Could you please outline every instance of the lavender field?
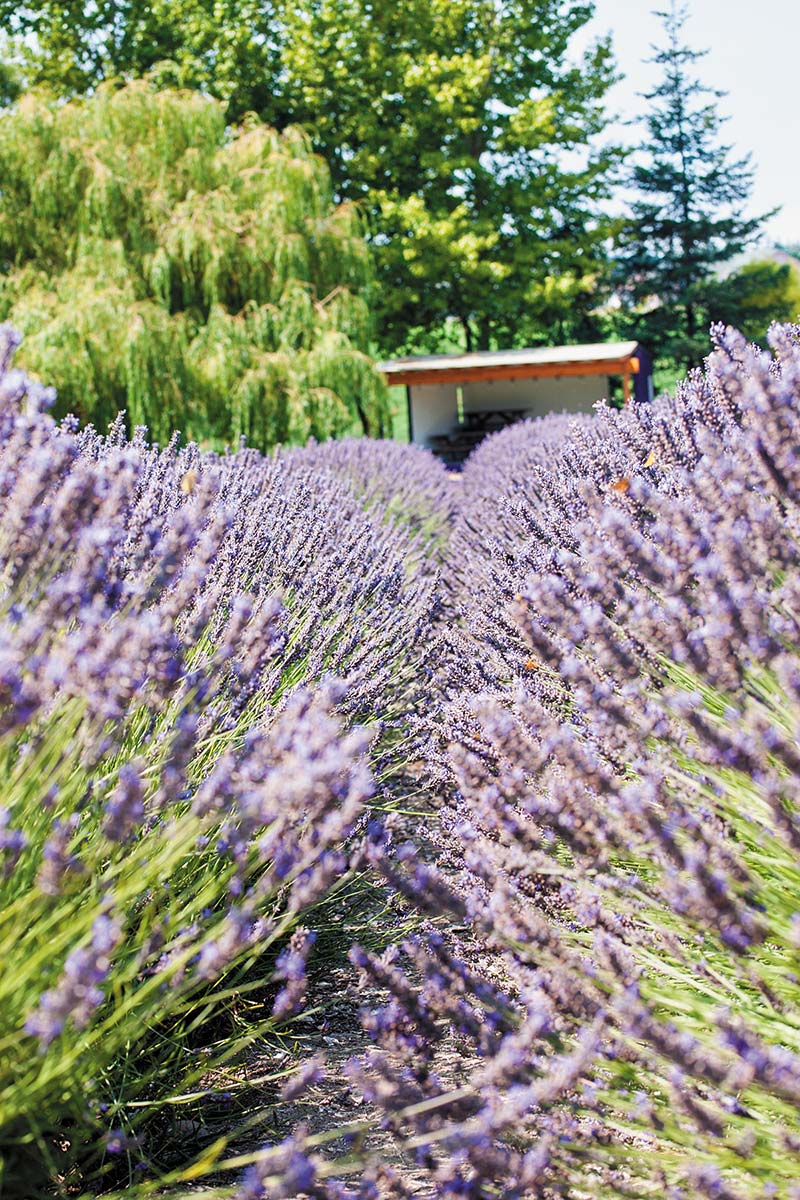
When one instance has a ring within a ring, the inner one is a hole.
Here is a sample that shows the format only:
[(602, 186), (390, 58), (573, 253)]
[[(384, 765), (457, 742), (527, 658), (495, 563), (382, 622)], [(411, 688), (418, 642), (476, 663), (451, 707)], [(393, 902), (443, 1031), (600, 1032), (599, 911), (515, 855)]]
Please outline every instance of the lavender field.
[[(362, 438), (261, 455), (245, 447), (222, 456), (113, 425), (107, 434), (47, 416), (52, 394), (13, 366), (16, 334), (0, 328), (0, 549), (3, 577), (0, 629), (0, 1198), (84, 1196), (374, 1199), (380, 1197), (749, 1199), (800, 1196), (800, 328), (773, 325), (766, 354), (719, 326), (705, 369), (651, 405), (521, 423), (485, 440), (455, 479), (424, 449)], [(332, 1016), (349, 996), (351, 1030)]]

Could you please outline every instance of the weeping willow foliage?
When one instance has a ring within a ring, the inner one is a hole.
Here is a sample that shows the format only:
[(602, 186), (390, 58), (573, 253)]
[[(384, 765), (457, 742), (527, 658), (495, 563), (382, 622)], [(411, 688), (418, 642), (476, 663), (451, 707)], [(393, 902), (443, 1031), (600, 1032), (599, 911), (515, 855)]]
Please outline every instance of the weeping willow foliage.
[(161, 441), (177, 426), (194, 438), (230, 441), (244, 435), (255, 447), (333, 437), (358, 429), (380, 436), (390, 423), (384, 385), (369, 356), (371, 270), (359, 217), (352, 205), (333, 205), (329, 172), (297, 128), (278, 133), (252, 118), (234, 132), (226, 128), (223, 105), (196, 93), (156, 89), (149, 81), (136, 81), (118, 89), (104, 84), (92, 97), (64, 105), (41, 95), (29, 95), (0, 115), (0, 318), (12, 321), (25, 335), (21, 365), (56, 385), (60, 413), (72, 412), (102, 428), (124, 407), (132, 426), (145, 425)]

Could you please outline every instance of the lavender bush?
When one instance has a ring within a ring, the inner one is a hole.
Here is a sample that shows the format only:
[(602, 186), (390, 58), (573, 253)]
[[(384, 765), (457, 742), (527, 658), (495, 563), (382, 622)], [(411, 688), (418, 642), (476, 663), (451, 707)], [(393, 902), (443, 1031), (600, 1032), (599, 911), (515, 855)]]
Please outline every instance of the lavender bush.
[[(118, 424), (107, 437), (47, 417), (50, 394), (10, 366), (15, 336), (4, 328), (0, 384), (0, 558), (2, 565), (0, 744), (4, 775), (0, 830), (0, 923), (4, 962), (0, 1027), (0, 1147), (3, 1194), (31, 1197), (47, 1185), (79, 1186), (86, 1173), (112, 1178), (121, 1155), (133, 1170), (158, 1167), (139, 1128), (182, 1100), (254, 1038), (278, 1029), (303, 1005), (303, 965), (314, 939), (297, 932), (285, 953), (286, 936), (347, 880), (370, 804), (403, 738), (403, 715), (413, 703), (426, 656), (424, 634), (434, 600), (434, 581), (408, 569), (412, 540), (379, 513), (370, 517), (332, 473), (243, 451), (224, 457), (148, 445), (141, 430), (129, 443)], [(203, 1032), (247, 992), (256, 993), (245, 1031), (198, 1055)]]
[[(442, 704), (433, 727), (427, 770), (443, 801), (434, 839), (440, 862), (434, 870), (417, 848), (373, 850), (373, 859), (391, 887), (432, 922), (429, 935), (377, 957), (359, 954), (356, 963), (389, 996), (385, 1009), (368, 1017), (381, 1048), (354, 1068), (355, 1078), (407, 1150), (414, 1152), (435, 1194), (542, 1195), (792, 1196), (798, 1193), (798, 849), (798, 673), (797, 552), (800, 341), (797, 329), (773, 328), (771, 358), (729, 330), (718, 330), (706, 373), (694, 373), (674, 398), (618, 414), (602, 409), (590, 423), (536, 422), (490, 438), (467, 467), (449, 577), (456, 624), (442, 639)], [(447, 1059), (449, 1040), (461, 1050), (456, 1069)]]
[(397, 521), (418, 538), (427, 551), (440, 551), (447, 544), (456, 510), (457, 491), (453, 487), (444, 465), (427, 450), (417, 445), (408, 445), (386, 440), (349, 438), (317, 445), (312, 441), (303, 449), (292, 452), (295, 461), (301, 461), (311, 470), (327, 470), (346, 481), (356, 493), (364, 507), (379, 514), (379, 519)]
[[(428, 931), (379, 955), (355, 949), (352, 961), (387, 1003), (363, 1014), (376, 1048), (350, 1066), (350, 1079), (395, 1138), (394, 1167), (363, 1169), (359, 1188), (336, 1182), (335, 1164), (309, 1147), (292, 1146), (303, 1193), (422, 1190), (431, 1195), (752, 1197), (796, 1195), (798, 1171), (797, 800), (797, 466), (800, 353), (797, 330), (772, 329), (772, 359), (721, 329), (705, 374), (693, 374), (675, 398), (619, 414), (601, 410), (590, 423), (541, 422), (509, 431), (486, 443), (470, 462), (448, 555), (449, 614), (438, 645), (438, 691), (425, 770), (441, 802), (437, 820), (400, 845), (376, 837), (367, 853), (401, 903), (429, 920)], [(285, 1161), (286, 1146), (256, 1165), (242, 1195), (275, 1194), (277, 1163)]]
[[(37, 1188), (121, 1186), (120, 1159), (130, 1166), (124, 1194), (147, 1193), (137, 1162), (178, 1186), (212, 1168), (220, 1172), (206, 1196), (372, 1198), (377, 1196), (767, 1198), (800, 1196), (800, 916), (800, 604), (798, 600), (800, 330), (774, 326), (767, 355), (720, 328), (705, 369), (655, 404), (521, 424), (486, 440), (454, 482), (421, 451), (378, 443), (313, 446), (265, 460), (245, 449), (223, 457), (50, 423), (41, 389), (8, 369), (2, 382), (3, 740), (6, 784), (0, 831), (4, 972), (2, 1153), (7, 1179), (35, 1178)], [(306, 1093), (323, 1109), (331, 1087), (358, 1099), (353, 1118), (311, 1133), (302, 1127), (261, 1150), (210, 1145), (202, 1158), (165, 1169), (154, 1150), (159, 1116), (206, 1085), (211, 1069), (235, 1081), (234, 1059), (249, 1038), (273, 1038), (307, 1003), (315, 933), (346, 910), (355, 891), (380, 898), (349, 954), (369, 1050), (350, 1059), (341, 1079), (317, 1052), (286, 1081), (284, 1104)], [(219, 1020), (243, 1002), (249, 1019), (234, 1031)]]

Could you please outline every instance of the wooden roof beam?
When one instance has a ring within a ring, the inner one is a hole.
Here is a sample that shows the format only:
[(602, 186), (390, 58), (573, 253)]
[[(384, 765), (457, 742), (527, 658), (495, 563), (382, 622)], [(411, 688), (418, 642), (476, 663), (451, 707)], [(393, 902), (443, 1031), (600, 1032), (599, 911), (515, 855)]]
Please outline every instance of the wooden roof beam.
[(600, 360), (559, 363), (515, 364), (407, 370), (384, 372), (388, 386), (424, 386), (434, 384), (462, 384), (470, 382), (589, 376), (629, 375), (638, 373), (640, 366), (638, 358), (634, 356), (613, 360), (606, 359)]

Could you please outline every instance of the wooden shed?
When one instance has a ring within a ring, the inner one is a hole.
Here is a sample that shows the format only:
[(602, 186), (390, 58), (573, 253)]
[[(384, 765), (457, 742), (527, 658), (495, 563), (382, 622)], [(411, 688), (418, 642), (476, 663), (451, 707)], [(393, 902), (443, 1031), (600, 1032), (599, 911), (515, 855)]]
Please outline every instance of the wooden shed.
[(407, 398), (410, 440), (427, 446), (449, 463), (459, 463), (485, 435), (517, 420), (553, 412), (590, 412), (595, 402), (609, 396), (613, 378), (621, 379), (624, 400), (646, 401), (652, 398), (652, 369), (650, 356), (640, 344), (633, 341), (512, 350), (408, 357), (377, 364), (390, 386), (405, 385)]

